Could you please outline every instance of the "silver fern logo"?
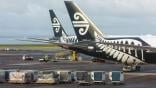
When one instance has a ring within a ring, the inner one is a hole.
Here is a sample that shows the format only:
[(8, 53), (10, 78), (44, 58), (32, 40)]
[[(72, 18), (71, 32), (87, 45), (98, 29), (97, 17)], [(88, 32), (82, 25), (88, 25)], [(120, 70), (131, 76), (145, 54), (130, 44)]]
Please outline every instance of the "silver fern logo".
[(58, 33), (60, 29), (60, 24), (57, 18), (55, 18), (57, 17), (53, 18), (52, 23), (52, 25), (56, 33)]
[(76, 21), (73, 21), (73, 24), (75, 28), (79, 28), (79, 34), (81, 35), (85, 35), (87, 32), (89, 28), (89, 24), (87, 20), (81, 13), (77, 12), (74, 14), (74, 20)]

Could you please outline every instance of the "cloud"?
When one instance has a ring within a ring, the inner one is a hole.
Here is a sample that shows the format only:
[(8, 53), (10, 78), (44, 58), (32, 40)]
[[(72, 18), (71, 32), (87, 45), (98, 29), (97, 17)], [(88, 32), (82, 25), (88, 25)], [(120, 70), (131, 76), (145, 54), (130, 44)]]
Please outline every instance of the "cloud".
[[(102, 13), (114, 13), (116, 16), (117, 14), (121, 16), (124, 15), (152, 15), (152, 13), (155, 17), (156, 13), (156, 5), (155, 7), (156, 1), (154, 0), (97, 0), (99, 1), (95, 0), (85, 0), (85, 3), (82, 3), (83, 4), (87, 5), (89, 7), (98, 12), (101, 11), (107, 11)], [(79, 1), (80, 3), (83, 2), (81, 0)], [(134, 13), (131, 13), (132, 12)]]
[(77, 1), (75, 0), (87, 14), (88, 15), (89, 15), (91, 19), (92, 17), (94, 22), (101, 28), (103, 32), (114, 34), (144, 34), (148, 33), (152, 34), (156, 34), (155, 30), (156, 26), (155, 24), (156, 20), (156, 5), (155, 7), (156, 1), (154, 0), (97, 0), (85, 0), (82, 4), (81, 1)]
[[(103, 32), (110, 34), (147, 34), (145, 33), (152, 34), (156, 34), (155, 30), (156, 26), (156, 1), (154, 0), (74, 0), (87, 15), (100, 27)], [(61, 21), (62, 24), (68, 33), (73, 35), (74, 33), (68, 14), (65, 7), (64, 2), (63, 0), (1, 0), (0, 3), (0, 35), (11, 35), (28, 36), (35, 35), (40, 36), (38, 35), (45, 36), (53, 36), (52, 31), (50, 19), (48, 10), (50, 9), (54, 9), (54, 10)]]

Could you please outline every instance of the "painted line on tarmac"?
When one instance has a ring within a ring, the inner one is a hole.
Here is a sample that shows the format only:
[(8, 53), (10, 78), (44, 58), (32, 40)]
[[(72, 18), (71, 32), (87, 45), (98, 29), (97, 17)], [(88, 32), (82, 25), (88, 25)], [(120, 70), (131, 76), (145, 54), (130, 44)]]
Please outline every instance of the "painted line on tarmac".
[(30, 65), (34, 65), (41, 64), (45, 64), (43, 63), (38, 62), (34, 63), (25, 63), (13, 64), (9, 64), (12, 65), (16, 65), (23, 66), (26, 65), (24, 66)]
[(148, 73), (125, 73), (123, 74), (129, 75), (142, 76), (151, 75), (155, 75), (156, 77), (156, 73), (155, 72), (152, 72)]

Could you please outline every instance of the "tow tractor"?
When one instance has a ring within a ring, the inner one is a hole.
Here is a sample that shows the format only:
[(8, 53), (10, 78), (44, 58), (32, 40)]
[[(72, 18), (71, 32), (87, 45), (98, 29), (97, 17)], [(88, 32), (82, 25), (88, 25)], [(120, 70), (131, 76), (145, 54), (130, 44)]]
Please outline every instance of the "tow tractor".
[(141, 67), (137, 65), (134, 65), (130, 66), (124, 65), (123, 67), (123, 71), (126, 72), (139, 71), (141, 70)]
[(28, 55), (25, 55), (25, 53), (22, 57), (22, 58), (24, 61), (29, 60), (33, 60), (33, 57)]
[(50, 57), (48, 55), (44, 55), (46, 56), (42, 56), (44, 57), (38, 60), (41, 62), (46, 62), (50, 61)]

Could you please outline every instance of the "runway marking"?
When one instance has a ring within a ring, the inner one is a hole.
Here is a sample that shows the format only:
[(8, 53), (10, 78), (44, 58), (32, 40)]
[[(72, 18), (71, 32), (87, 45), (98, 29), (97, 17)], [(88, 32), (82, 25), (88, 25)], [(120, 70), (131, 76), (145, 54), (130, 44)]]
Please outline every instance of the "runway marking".
[(151, 70), (152, 72), (156, 72), (156, 70)]
[(26, 65), (33, 65), (42, 64), (44, 64), (39, 62), (33, 63), (29, 62), (31, 63), (25, 63), (13, 64), (9, 64), (12, 65), (23, 65), (21, 66)]
[(130, 75), (140, 76), (151, 75), (156, 75), (155, 71), (154, 73), (125, 73), (123, 74)]

